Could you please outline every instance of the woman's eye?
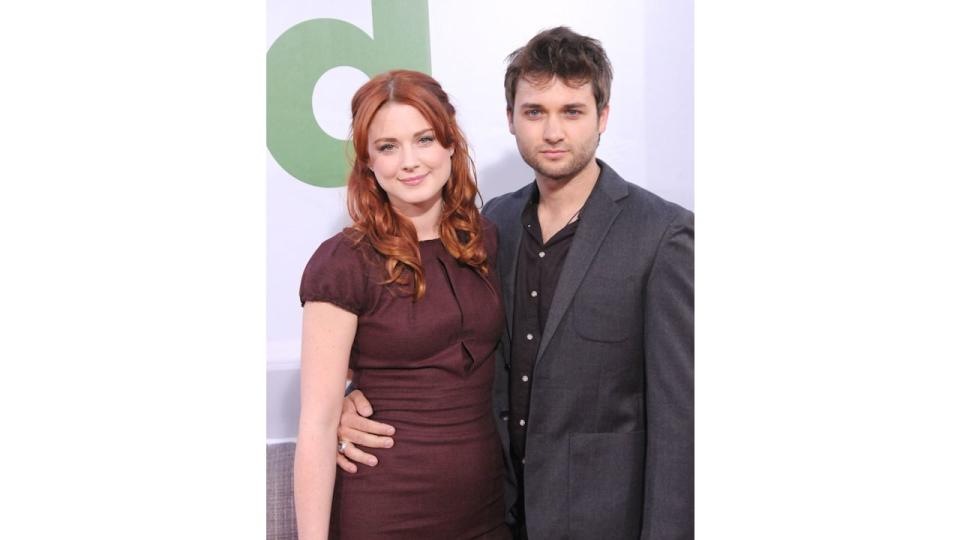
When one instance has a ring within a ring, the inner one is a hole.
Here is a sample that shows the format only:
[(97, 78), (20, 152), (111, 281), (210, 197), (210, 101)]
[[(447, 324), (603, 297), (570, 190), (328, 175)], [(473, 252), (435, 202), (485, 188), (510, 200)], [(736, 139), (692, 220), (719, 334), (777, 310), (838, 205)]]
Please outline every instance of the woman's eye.
[(384, 144), (378, 147), (378, 151), (382, 152), (386, 152), (394, 149), (395, 145), (391, 144), (387, 143), (389, 144)]
[(435, 140), (433, 136), (424, 136), (419, 139), (420, 144), (427, 144), (431, 143)]

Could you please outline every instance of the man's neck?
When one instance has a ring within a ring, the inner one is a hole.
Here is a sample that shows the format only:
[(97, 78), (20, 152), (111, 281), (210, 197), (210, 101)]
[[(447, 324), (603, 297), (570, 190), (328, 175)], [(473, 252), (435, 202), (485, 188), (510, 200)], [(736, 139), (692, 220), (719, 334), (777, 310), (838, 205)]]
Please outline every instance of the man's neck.
[(556, 233), (568, 224), (575, 221), (598, 180), (601, 170), (594, 158), (585, 168), (569, 179), (559, 179), (547, 178), (537, 175), (536, 181), (539, 192), (539, 199), (537, 211), (543, 242), (547, 242)]
[(550, 215), (561, 215), (575, 212), (583, 206), (598, 180), (601, 169), (594, 158), (585, 168), (569, 179), (558, 179), (548, 178), (537, 175), (536, 181), (539, 192), (539, 206)]

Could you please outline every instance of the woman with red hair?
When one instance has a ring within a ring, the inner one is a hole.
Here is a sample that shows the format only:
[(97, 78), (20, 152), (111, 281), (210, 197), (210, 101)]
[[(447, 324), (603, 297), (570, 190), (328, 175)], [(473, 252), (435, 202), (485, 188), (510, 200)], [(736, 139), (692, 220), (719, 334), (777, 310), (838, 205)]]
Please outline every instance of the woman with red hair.
[[(495, 226), (480, 216), (474, 202), (477, 192), (473, 164), (447, 95), (435, 80), (422, 73), (400, 70), (378, 75), (360, 88), (352, 100), (352, 141), (355, 158), (348, 182), (348, 209), (354, 225), (322, 243), (305, 268), (299, 293), (304, 307), (301, 378), (301, 413), (293, 479), (300, 540), (329, 537), (340, 538), (510, 538), (504, 522), (502, 453), (492, 412), (493, 353), (504, 325), (503, 309), (493, 267), (497, 242)], [(336, 467), (337, 430), (347, 367), (353, 370), (353, 382), (378, 407), (373, 419), (395, 425), (394, 446), (378, 464), (348, 475)]]

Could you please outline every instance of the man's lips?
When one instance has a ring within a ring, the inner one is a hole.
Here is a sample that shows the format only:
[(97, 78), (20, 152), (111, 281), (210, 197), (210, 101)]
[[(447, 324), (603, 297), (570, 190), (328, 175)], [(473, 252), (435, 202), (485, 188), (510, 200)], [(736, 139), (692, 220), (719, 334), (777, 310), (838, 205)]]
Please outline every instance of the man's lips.
[(540, 153), (549, 158), (554, 158), (562, 156), (568, 151), (560, 149), (548, 149), (546, 150), (541, 150)]
[(400, 179), (397, 179), (401, 182), (407, 185), (416, 185), (426, 177), (427, 173), (418, 176)]

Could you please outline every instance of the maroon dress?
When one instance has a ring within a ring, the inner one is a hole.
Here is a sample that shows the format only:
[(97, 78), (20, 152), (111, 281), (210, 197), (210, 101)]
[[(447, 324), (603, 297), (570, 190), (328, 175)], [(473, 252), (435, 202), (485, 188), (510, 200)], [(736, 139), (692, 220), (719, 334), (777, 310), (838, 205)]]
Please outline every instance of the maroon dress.
[(350, 358), (355, 384), (374, 405), (373, 419), (396, 427), (393, 449), (365, 449), (379, 458), (377, 467), (360, 466), (354, 475), (337, 470), (331, 519), (331, 537), (343, 539), (435, 539), (510, 538), (504, 522), (503, 482), (504, 466), (491, 403), (495, 347), (504, 326), (503, 308), (493, 266), (496, 249), (496, 229), (484, 219), (484, 241), (490, 263), (490, 272), (484, 276), (453, 258), (438, 239), (419, 242), (426, 287), (425, 297), (416, 302), (398, 286), (382, 286), (384, 259), (365, 243), (356, 245), (342, 233), (322, 243), (307, 265), (301, 282), (300, 301), (327, 301), (358, 315), (358, 327)]

